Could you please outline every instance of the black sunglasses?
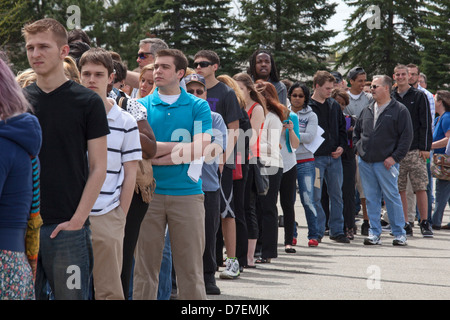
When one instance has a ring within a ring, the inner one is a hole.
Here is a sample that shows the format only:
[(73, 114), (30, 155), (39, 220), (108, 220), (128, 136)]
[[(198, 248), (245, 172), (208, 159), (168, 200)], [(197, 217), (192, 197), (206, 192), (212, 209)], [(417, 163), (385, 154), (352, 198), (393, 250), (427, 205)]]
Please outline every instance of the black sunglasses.
[(193, 65), (195, 70), (199, 65), (201, 68), (205, 68), (209, 66), (214, 64), (214, 63), (207, 61), (202, 61), (198, 62), (194, 62)]
[(382, 87), (382, 85), (371, 85), (370, 87), (371, 89), (375, 89), (379, 87)]
[(201, 89), (197, 89), (195, 90), (191, 89), (191, 90), (186, 91), (191, 94), (194, 94), (195, 93), (200, 96), (203, 95), (203, 94), (205, 91)]
[(139, 59), (142, 60), (147, 58), (147, 54), (148, 55), (152, 54), (149, 52), (141, 52), (143, 53), (139, 53), (138, 56)]

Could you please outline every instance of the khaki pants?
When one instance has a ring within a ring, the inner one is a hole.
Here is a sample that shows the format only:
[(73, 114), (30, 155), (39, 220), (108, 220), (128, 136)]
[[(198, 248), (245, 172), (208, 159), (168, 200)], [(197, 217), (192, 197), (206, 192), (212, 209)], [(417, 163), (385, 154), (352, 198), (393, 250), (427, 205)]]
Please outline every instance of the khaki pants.
[(103, 215), (97, 216), (90, 216), (92, 235), (92, 243), (94, 260), (93, 273), (93, 280), (96, 300), (124, 300), (121, 278), (121, 274), (123, 257), (123, 247), (124, 229), (126, 221), (126, 217), (120, 205), (111, 211)]
[(184, 196), (175, 196), (155, 194), (147, 212), (142, 222), (135, 254), (135, 265), (133, 279), (133, 300), (156, 300), (158, 287), (159, 275), (164, 245), (165, 229), (168, 224), (174, 266), (177, 278), (178, 295), (180, 300), (205, 300), (206, 296), (203, 275), (203, 255), (205, 244), (205, 235), (204, 224), (205, 218), (203, 194)]

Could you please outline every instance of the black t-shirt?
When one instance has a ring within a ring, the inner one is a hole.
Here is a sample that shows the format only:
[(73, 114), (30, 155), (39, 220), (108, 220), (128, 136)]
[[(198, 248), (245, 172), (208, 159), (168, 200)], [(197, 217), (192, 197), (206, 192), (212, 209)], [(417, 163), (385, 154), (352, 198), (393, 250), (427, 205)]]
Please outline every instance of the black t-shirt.
[(221, 114), (223, 118), (226, 125), (227, 125), (231, 122), (241, 119), (242, 115), (240, 106), (235, 93), (234, 90), (229, 87), (223, 83), (219, 82), (213, 87), (207, 90), (207, 100), (210, 106), (211, 110)]
[(314, 104), (310, 105), (317, 116), (318, 120), (318, 124), (324, 131), (322, 137), (326, 139), (323, 142), (319, 147), (314, 154), (316, 156), (330, 155), (334, 151), (332, 145), (331, 140), (330, 125), (329, 120), (330, 122), (330, 108), (328, 104), (328, 99), (323, 103), (317, 102), (319, 101), (314, 100)]
[[(207, 100), (209, 104), (211, 110), (220, 114), (223, 118), (226, 125), (237, 120), (240, 120), (243, 116), (240, 106), (235, 93), (233, 89), (232, 89), (222, 82), (219, 82), (213, 87), (207, 90)], [(234, 168), (234, 164), (232, 165), (226, 165), (231, 168)]]
[(26, 95), (33, 107), (42, 129), (43, 141), (39, 156), (41, 167), (40, 181), (41, 203), (41, 215), (45, 224), (57, 224), (71, 219), (77, 208), (88, 177), (87, 141), (109, 134), (109, 129), (104, 105), (102, 99), (94, 92), (70, 80), (50, 93), (43, 92), (35, 83), (24, 89)]

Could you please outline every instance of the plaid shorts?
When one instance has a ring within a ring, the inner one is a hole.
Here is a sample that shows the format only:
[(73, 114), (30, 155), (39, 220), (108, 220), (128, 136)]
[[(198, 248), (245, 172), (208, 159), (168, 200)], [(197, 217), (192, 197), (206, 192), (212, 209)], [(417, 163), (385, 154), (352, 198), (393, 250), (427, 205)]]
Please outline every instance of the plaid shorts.
[(422, 191), (427, 190), (428, 182), (428, 173), (426, 165), (426, 161), (420, 157), (419, 149), (409, 151), (405, 157), (400, 163), (400, 167), (398, 181), (398, 187), (399, 191), (406, 191), (407, 187), (407, 179), (409, 175), (413, 191)]

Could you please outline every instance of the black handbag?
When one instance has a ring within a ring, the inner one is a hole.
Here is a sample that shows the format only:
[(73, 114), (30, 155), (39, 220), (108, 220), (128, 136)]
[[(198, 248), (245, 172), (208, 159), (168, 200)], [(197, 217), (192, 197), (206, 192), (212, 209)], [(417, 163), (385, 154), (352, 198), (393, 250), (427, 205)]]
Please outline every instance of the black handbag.
[(269, 187), (269, 178), (267, 174), (263, 174), (265, 173), (265, 167), (263, 163), (261, 162), (259, 158), (257, 158), (257, 160), (256, 165), (252, 166), (254, 169), (254, 177), (257, 193), (259, 195), (263, 195), (263, 196), (267, 194)]

